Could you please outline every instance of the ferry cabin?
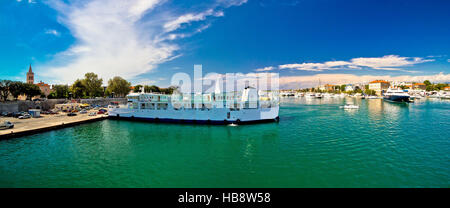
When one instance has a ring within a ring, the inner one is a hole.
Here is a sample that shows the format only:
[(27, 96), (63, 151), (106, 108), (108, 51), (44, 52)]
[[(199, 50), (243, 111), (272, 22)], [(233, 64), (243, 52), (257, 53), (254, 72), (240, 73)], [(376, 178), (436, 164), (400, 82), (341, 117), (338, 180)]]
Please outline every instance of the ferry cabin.
[(198, 93), (194, 94), (175, 94), (171, 95), (151, 93), (133, 93), (127, 96), (128, 102), (128, 109), (166, 110), (169, 108), (173, 108), (174, 110), (187, 109), (193, 109), (208, 110), (214, 108), (226, 108), (233, 110), (256, 108), (260, 107), (263, 108), (269, 108), (276, 105), (277, 101), (268, 97), (260, 97), (259, 100), (257, 94), (244, 94), (245, 98), (242, 99), (242, 93), (233, 92), (229, 93), (224, 93), (214, 94), (216, 93), (202, 94)]

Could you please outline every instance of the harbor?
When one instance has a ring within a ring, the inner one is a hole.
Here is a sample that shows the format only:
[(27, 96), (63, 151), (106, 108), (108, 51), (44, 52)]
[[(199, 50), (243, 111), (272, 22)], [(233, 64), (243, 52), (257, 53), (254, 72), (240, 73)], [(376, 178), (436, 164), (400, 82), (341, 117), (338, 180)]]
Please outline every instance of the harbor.
[[(436, 129), (450, 129), (450, 104), (448, 100), (429, 99), (406, 104), (386, 102), (381, 99), (359, 99), (355, 98), (331, 99), (292, 98), (282, 98), (280, 105), (280, 122), (250, 125), (224, 125), (220, 126), (152, 123), (105, 119), (81, 125), (0, 141), (0, 187), (448, 187), (450, 179), (449, 156), (447, 152), (450, 147), (448, 132)], [(338, 107), (350, 102), (360, 107), (356, 110), (345, 110)]]
[[(4, 124), (8, 123), (13, 126), (6, 126), (0, 130), (0, 140), (15, 138), (38, 133), (69, 127), (76, 125), (107, 119), (108, 115), (102, 114), (108, 111), (107, 105), (102, 108), (96, 107), (95, 109), (91, 108), (89, 104), (71, 103), (65, 104), (57, 104), (53, 110), (59, 113), (51, 114), (38, 114), (38, 116), (32, 116), (33, 112), (39, 113), (40, 110), (31, 109), (25, 114), (30, 116), (26, 120), (19, 117), (8, 117), (4, 115), (0, 117), (0, 124)], [(327, 105), (331, 103), (342, 103), (338, 108), (349, 110), (354, 110), (359, 109), (360, 100), (379, 100), (383, 102), (382, 97), (372, 96), (365, 96), (357, 94), (350, 95), (346, 94), (318, 93), (302, 93), (290, 91), (285, 91), (279, 94), (282, 101), (296, 102), (301, 101), (306, 104), (311, 103)], [(126, 119), (122, 116), (120, 119), (131, 120), (140, 120), (156, 122), (174, 123), (199, 124), (216, 124), (210, 120), (204, 122), (192, 120), (183, 120), (175, 121), (169, 118), (167, 122), (163, 119), (157, 120), (144, 117), (140, 119), (135, 117)], [(441, 102), (445, 103), (450, 100), (446, 97), (448, 94), (443, 93), (444, 96), (440, 97), (426, 96), (428, 97), (415, 97), (407, 102), (419, 103), (428, 102)], [(113, 113), (110, 119), (119, 119), (117, 112)], [(241, 123), (235, 121), (221, 122), (226, 124)], [(82, 113), (77, 113), (84, 109), (80, 107), (84, 105), (86, 108)], [(67, 115), (72, 112), (74, 116)], [(99, 109), (104, 111), (99, 114)], [(133, 97), (140, 94), (132, 94)], [(111, 110), (117, 110), (114, 106)]]
[[(215, 207), (244, 206), (278, 207), (277, 202), (299, 203), (301, 197), (315, 201), (326, 198), (331, 202), (345, 198), (330, 192), (331, 198), (319, 191), (316, 199), (304, 191), (296, 191), (290, 188), (450, 188), (450, 30), (445, 26), (450, 18), (450, 1), (383, 1), (217, 0), (195, 1), (134, 0), (120, 1), (90, 0), (11, 0), (0, 2), (1, 27), (0, 86), (0, 188), (179, 188), (166, 191), (152, 190), (143, 198), (155, 203), (178, 207), (205, 206)], [(372, 194), (365, 194), (368, 201), (383, 199)], [(16, 191), (6, 191), (23, 198), (30, 198)], [(256, 188), (247, 192), (228, 188)], [(90, 197), (101, 201), (97, 194), (87, 193)], [(213, 191), (189, 188), (220, 188)], [(72, 199), (76, 195), (62, 193)]]

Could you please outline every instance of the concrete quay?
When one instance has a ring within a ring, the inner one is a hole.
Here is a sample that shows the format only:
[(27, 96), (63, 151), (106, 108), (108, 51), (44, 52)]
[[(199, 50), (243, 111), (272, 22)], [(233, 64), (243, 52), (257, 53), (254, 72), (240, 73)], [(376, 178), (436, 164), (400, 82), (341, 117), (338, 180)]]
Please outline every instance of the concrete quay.
[(41, 115), (41, 117), (37, 118), (21, 119), (9, 117), (1, 117), (0, 122), (9, 121), (14, 124), (14, 128), (10, 129), (0, 130), (0, 140), (7, 139), (29, 135), (68, 127), (85, 123), (97, 121), (102, 120), (107, 118), (107, 115), (102, 115), (102, 114), (94, 116), (87, 116), (91, 112), (97, 112), (95, 111), (89, 111), (85, 114), (79, 114), (78, 112), (76, 116), (67, 116), (67, 113), (61, 113), (54, 115)]

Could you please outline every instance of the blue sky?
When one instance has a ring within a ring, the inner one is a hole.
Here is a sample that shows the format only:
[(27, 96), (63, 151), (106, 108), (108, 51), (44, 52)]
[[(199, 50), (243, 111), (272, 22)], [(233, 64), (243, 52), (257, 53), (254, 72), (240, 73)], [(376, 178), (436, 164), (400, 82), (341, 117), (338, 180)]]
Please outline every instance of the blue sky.
[(105, 0), (1, 0), (0, 8), (0, 79), (24, 80), (28, 65), (32, 64), (38, 81), (42, 80), (49, 83), (69, 83), (92, 70), (106, 80), (117, 75), (124, 77), (136, 84), (155, 84), (163, 86), (169, 85), (171, 76), (178, 72), (192, 73), (194, 64), (202, 64), (204, 73), (214, 72), (219, 73), (239, 72), (244, 73), (280, 73), (280, 83), (286, 87), (305, 87), (315, 84), (318, 79), (331, 83), (367, 81), (371, 79), (382, 79), (450, 81), (450, 1), (424, 1), (402, 0), (393, 1), (371, 0), (225, 0), (195, 1), (143, 0), (118, 1)]

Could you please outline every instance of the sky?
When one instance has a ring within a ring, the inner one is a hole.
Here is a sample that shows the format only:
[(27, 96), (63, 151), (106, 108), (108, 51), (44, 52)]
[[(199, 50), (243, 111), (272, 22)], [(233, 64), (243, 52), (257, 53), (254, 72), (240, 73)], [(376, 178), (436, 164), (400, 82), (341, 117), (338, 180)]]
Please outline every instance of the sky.
[(169, 86), (172, 75), (178, 72), (193, 74), (194, 64), (202, 64), (203, 73), (279, 73), (281, 88), (298, 88), (315, 86), (318, 82), (334, 84), (365, 82), (377, 79), (409, 81), (421, 81), (428, 79), (434, 82), (450, 82), (450, 5), (450, 1), (380, 0), (201, 0), (195, 1), (169, 0), (0, 0), (0, 79), (7, 79), (24, 81), (30, 63), (35, 73), (35, 80), (53, 84), (70, 84), (88, 72), (97, 73), (105, 82), (115, 76), (120, 76), (136, 84)]

